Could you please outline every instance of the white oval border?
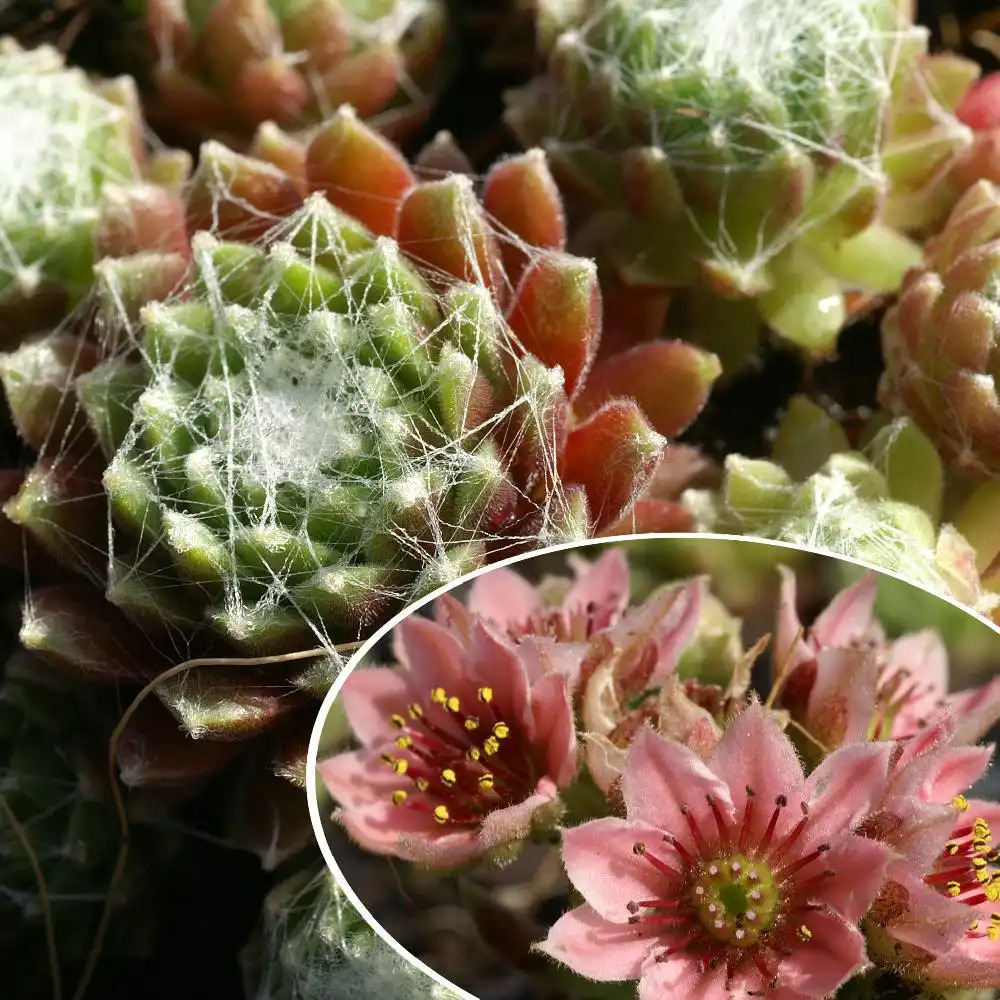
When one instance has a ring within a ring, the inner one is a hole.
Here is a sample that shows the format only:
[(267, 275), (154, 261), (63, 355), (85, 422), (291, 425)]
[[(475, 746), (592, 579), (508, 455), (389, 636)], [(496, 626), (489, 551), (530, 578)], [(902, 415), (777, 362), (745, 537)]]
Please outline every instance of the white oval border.
[(898, 573), (880, 568), (872, 563), (836, 554), (824, 549), (746, 535), (689, 532), (685, 533), (640, 533), (568, 542), (522, 553), (483, 567), (456, 579), (407, 606), (372, 635), (350, 658), (341, 671), (321, 704), (311, 736), (307, 753), (306, 792), (309, 812), (315, 838), (326, 863), (339, 887), (350, 903), (379, 936), (403, 959), (434, 981), (465, 1000), (481, 1000), (473, 994), (453, 983), (402, 947), (379, 923), (356, 894), (341, 870), (325, 837), (317, 792), (317, 761), (322, 732), (329, 712), (348, 677), (375, 645), (398, 624), (418, 609), (483, 574), (552, 553), (649, 540), (727, 541), (761, 545), (804, 552), (831, 560), (852, 564), (909, 585), (951, 605), (990, 628), (1000, 637), (1000, 626), (950, 596), (945, 596)]

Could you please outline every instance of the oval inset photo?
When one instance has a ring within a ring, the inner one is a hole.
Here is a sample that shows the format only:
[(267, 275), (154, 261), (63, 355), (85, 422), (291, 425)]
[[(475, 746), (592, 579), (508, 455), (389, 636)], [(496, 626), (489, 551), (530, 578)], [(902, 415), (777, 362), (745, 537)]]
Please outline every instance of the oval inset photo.
[(335, 683), (312, 739), (309, 793), (314, 825), (333, 875), (357, 911), (399, 950), (443, 984), (484, 1000), (795, 998), (932, 996), (1000, 987), (1000, 803), (1000, 773), (989, 769), (1000, 712), (1000, 636), (986, 620), (893, 576), (814, 552), (753, 539), (688, 535), (641, 537), (545, 550), (474, 575), (414, 606), (366, 643)]

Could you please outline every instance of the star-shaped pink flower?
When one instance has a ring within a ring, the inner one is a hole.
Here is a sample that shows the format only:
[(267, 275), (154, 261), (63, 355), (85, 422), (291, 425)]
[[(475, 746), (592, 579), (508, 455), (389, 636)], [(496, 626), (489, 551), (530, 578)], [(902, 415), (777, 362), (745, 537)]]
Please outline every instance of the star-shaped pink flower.
[(864, 940), (857, 925), (879, 889), (892, 853), (885, 845), (855, 834), (850, 827), (879, 794), (887, 777), (889, 744), (862, 744), (835, 752), (807, 779), (790, 741), (764, 709), (754, 703), (730, 724), (707, 762), (679, 743), (645, 730), (636, 735), (621, 782), (627, 817), (600, 819), (563, 831), (563, 857), (569, 877), (586, 902), (557, 921), (541, 949), (585, 977), (601, 981), (638, 980), (638, 1000), (693, 1000), (751, 994), (786, 1000), (827, 997), (867, 962)]

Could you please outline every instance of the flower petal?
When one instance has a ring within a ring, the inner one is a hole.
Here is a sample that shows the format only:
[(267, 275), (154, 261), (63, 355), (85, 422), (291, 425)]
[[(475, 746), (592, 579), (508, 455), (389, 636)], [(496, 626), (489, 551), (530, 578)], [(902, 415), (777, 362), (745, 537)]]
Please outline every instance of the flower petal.
[(853, 584), (837, 594), (827, 607), (816, 619), (810, 629), (810, 637), (817, 648), (832, 646), (847, 646), (856, 643), (885, 638), (884, 634), (874, 615), (874, 604), (877, 592), (878, 578), (874, 572), (869, 571)]
[(795, 939), (791, 954), (782, 958), (778, 971), (779, 986), (793, 990), (802, 996), (818, 1000), (831, 994), (854, 973), (862, 968), (867, 962), (864, 938), (858, 928), (833, 911), (816, 911), (804, 917), (803, 922), (809, 929), (811, 936), (807, 943)]
[(512, 627), (523, 626), (529, 618), (543, 610), (543, 605), (535, 588), (519, 574), (507, 569), (499, 568), (481, 575), (474, 580), (466, 604), (469, 612), (493, 623), (505, 632)]
[(726, 782), (740, 810), (746, 799), (746, 787), (750, 786), (761, 808), (756, 809), (754, 827), (760, 834), (769, 819), (773, 804), (780, 795), (797, 806), (805, 791), (802, 765), (789, 738), (783, 733), (776, 720), (758, 703), (753, 703), (732, 721), (724, 732), (708, 763), (712, 770)]
[(643, 843), (651, 855), (680, 871), (680, 860), (673, 849), (664, 844), (659, 830), (641, 823), (611, 817), (591, 821), (563, 831), (562, 840), (563, 859), (569, 879), (584, 898), (604, 919), (620, 924), (627, 923), (630, 913), (627, 907), (629, 902), (663, 898), (676, 890), (679, 882), (671, 886), (671, 877), (659, 870), (647, 859), (635, 853), (634, 848), (637, 843)]
[[(622, 789), (628, 820), (645, 823), (690, 842), (688, 821), (681, 808), (690, 810), (690, 818), (707, 835), (711, 836), (716, 830), (714, 818), (708, 803), (708, 795), (713, 798), (724, 816), (731, 821), (733, 816), (733, 802), (724, 775), (716, 773), (693, 752), (675, 741), (669, 740), (644, 727), (633, 739), (622, 778)], [(755, 748), (745, 748), (743, 754), (753, 754)]]
[(457, 638), (440, 624), (418, 615), (410, 615), (397, 625), (393, 634), (393, 647), (397, 660), (408, 668), (412, 675), (412, 684), (421, 701), (425, 702), (434, 688), (443, 687), (448, 694), (460, 697), (468, 696), (470, 684), (462, 663), (463, 649)]
[(577, 574), (577, 578), (562, 601), (562, 608), (567, 611), (585, 611), (592, 606), (599, 613), (601, 619), (595, 622), (596, 628), (601, 629), (613, 624), (627, 607), (630, 591), (630, 583), (627, 559), (620, 548), (611, 548), (590, 565), (581, 559), (570, 560)]
[(825, 758), (809, 777), (806, 783), (806, 801), (809, 806), (810, 823), (808, 829), (810, 843), (821, 841), (839, 831), (849, 829), (862, 817), (874, 810), (884, 793), (893, 745), (887, 742), (857, 743), (840, 748)]
[(364, 806), (383, 797), (388, 798), (401, 780), (381, 759), (378, 753), (367, 748), (338, 754), (317, 763), (317, 771), (329, 793), (343, 808), (351, 808)]
[(478, 838), (480, 845), (486, 849), (497, 847), (526, 837), (530, 834), (535, 811), (554, 802), (558, 796), (557, 788), (549, 778), (542, 778), (538, 783), (535, 792), (520, 802), (495, 810), (487, 814), (480, 827)]
[(950, 706), (958, 716), (954, 742), (972, 744), (978, 741), (1000, 718), (1000, 676), (980, 687), (959, 692), (949, 699)]
[(482, 686), (491, 688), (493, 693), (493, 709), (509, 724), (531, 730), (530, 694), (529, 681), (525, 666), (519, 656), (516, 648), (490, 631), (481, 623), (477, 623), (473, 630), (470, 647), (465, 661), (466, 673), (473, 687)]
[(638, 986), (638, 1000), (724, 1000), (734, 994), (725, 990), (725, 970), (724, 963), (714, 970), (707, 967), (703, 973), (701, 962), (687, 954), (679, 953), (658, 962), (647, 962)]
[(401, 713), (416, 698), (409, 674), (401, 668), (377, 667), (356, 669), (344, 683), (340, 696), (348, 721), (357, 739), (366, 746), (371, 746), (391, 740), (398, 733), (391, 720), (393, 714)]
[(531, 690), (531, 705), (534, 724), (531, 735), (532, 743), (544, 743), (546, 747), (546, 774), (560, 787), (564, 787), (572, 781), (579, 769), (574, 714), (566, 677), (556, 674), (549, 674), (537, 682)]
[(640, 976), (643, 961), (652, 947), (651, 935), (645, 928), (607, 922), (590, 906), (584, 905), (571, 910), (561, 917), (551, 929), (546, 940), (537, 946), (538, 950), (563, 963), (580, 975), (593, 980), (611, 982), (635, 979)]
[(800, 634), (803, 630), (802, 624), (797, 611), (797, 581), (794, 572), (786, 566), (778, 566), (781, 581), (774, 637), (772, 644), (772, 668), (775, 676), (781, 671), (791, 672), (800, 664), (811, 659), (813, 652), (803, 640)]
[(871, 722), (878, 680), (879, 663), (874, 651), (862, 647), (824, 648), (816, 656), (816, 677), (809, 696), (807, 720), (810, 731), (829, 748), (865, 739)]
[(857, 922), (870, 907), (884, 881), (888, 866), (896, 855), (888, 845), (846, 832), (839, 837), (831, 840), (830, 848), (815, 865), (803, 870), (802, 877), (807, 878), (821, 867), (836, 874), (825, 879), (811, 897), (827, 905), (849, 920)]
[(902, 637), (891, 644), (880, 682), (884, 686), (902, 671), (907, 672), (898, 682), (902, 691), (914, 684), (916, 690), (905, 701), (894, 721), (892, 736), (899, 739), (916, 731), (932, 717), (936, 715), (941, 701), (946, 697), (949, 684), (948, 654), (939, 633), (933, 629), (926, 629)]

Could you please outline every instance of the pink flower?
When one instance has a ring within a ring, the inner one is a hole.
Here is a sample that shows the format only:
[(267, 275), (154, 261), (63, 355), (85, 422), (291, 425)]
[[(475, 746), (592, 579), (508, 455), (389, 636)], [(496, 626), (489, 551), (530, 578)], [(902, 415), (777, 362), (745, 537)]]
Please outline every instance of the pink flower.
[[(571, 557), (568, 561), (575, 573), (575, 581), (549, 578), (536, 587), (514, 571), (502, 568), (490, 571), (474, 579), (465, 608), (451, 597), (438, 601), (439, 615), (463, 622), (463, 632), (476, 617), (486, 622), (506, 637), (516, 641), (528, 636), (549, 637), (560, 642), (585, 642), (593, 635), (618, 621), (628, 604), (630, 588), (627, 560), (620, 549), (612, 548), (591, 564), (579, 557)], [(556, 601), (545, 599), (554, 592), (564, 591)]]
[(628, 818), (599, 819), (563, 832), (563, 856), (569, 877), (586, 902), (557, 921), (541, 949), (583, 976), (600, 981), (639, 980), (638, 1000), (707, 1000), (731, 993), (764, 994), (785, 1000), (826, 997), (866, 964), (865, 943), (857, 925), (879, 889), (892, 852), (884, 845), (853, 834), (851, 824), (867, 811), (885, 782), (890, 749), (888, 744), (860, 744), (835, 752), (807, 780), (791, 743), (765, 709), (754, 703), (730, 724), (707, 763), (680, 744), (645, 729), (635, 737), (621, 783)]
[(559, 811), (558, 789), (570, 784), (577, 772), (577, 750), (568, 678), (557, 673), (538, 674), (514, 645), (501, 639), (479, 623), (472, 623), (468, 637), (458, 637), (438, 623), (413, 615), (398, 625), (393, 639), (399, 667), (358, 669), (348, 678), (339, 697), (362, 749), (336, 755), (318, 764), (320, 775), (340, 807), (335, 816), (355, 841), (372, 852), (394, 855), (432, 867), (454, 867), (480, 856), (509, 850), (531, 832), (533, 825), (554, 823)]
[(871, 953), (906, 977), (953, 987), (988, 988), (1000, 986), (1000, 856), (998, 852), (1000, 804), (967, 799), (962, 793), (983, 774), (993, 753), (990, 747), (954, 746), (955, 717), (949, 713), (926, 732), (898, 744), (884, 793), (858, 827), (859, 832), (887, 843), (897, 854), (887, 873), (887, 880), (866, 921)]
[(659, 588), (641, 607), (627, 611), (619, 623), (597, 637), (585, 662), (580, 711), (589, 772), (600, 787), (608, 792), (621, 775), (633, 736), (645, 726), (684, 744), (704, 758), (709, 756), (721, 736), (720, 722), (742, 700), (749, 685), (751, 663), (756, 651), (731, 664), (728, 687), (681, 680), (677, 674), (679, 660), (697, 639), (709, 602), (714, 600), (707, 591), (708, 577), (699, 577), (692, 580)]
[(779, 703), (827, 747), (865, 739), (898, 739), (915, 734), (939, 717), (943, 709), (950, 706), (958, 716), (955, 742), (974, 744), (1000, 717), (1000, 676), (981, 687), (948, 695), (949, 673), (947, 652), (937, 631), (928, 628), (889, 642), (873, 614), (878, 579), (873, 572), (839, 593), (804, 634), (797, 614), (795, 576), (783, 566), (781, 593), (775, 632), (773, 661), (777, 669), (786, 671)]

